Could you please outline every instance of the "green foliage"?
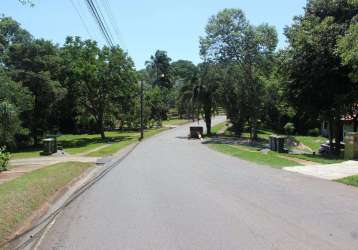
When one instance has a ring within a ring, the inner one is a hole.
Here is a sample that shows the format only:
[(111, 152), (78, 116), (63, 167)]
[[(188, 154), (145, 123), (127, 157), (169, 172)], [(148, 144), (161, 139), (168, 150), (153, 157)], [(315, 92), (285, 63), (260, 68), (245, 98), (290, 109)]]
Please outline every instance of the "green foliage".
[(9, 161), (11, 157), (11, 154), (10, 153), (6, 151), (6, 147), (4, 146), (5, 147), (0, 147), (0, 172), (5, 171), (7, 170), (7, 166)]
[(276, 47), (277, 41), (277, 34), (274, 28), (266, 24), (255, 26), (251, 25), (243, 13), (240, 9), (224, 9), (215, 16), (211, 17), (206, 27), (206, 37), (200, 39), (200, 49), (202, 57), (205, 59), (217, 61), (223, 64), (223, 70), (225, 79), (225, 83), (222, 89), (222, 98), (223, 104), (232, 123), (236, 134), (241, 134), (246, 122), (248, 122), (251, 128), (251, 134), (253, 139), (257, 139), (257, 132), (259, 116), (262, 110), (263, 83), (260, 76), (268, 71), (268, 62), (271, 58)]
[(352, 71), (350, 75), (353, 81), (358, 82), (358, 16), (357, 19), (354, 23), (353, 22), (350, 26), (345, 35), (340, 38), (338, 42), (338, 50), (342, 59), (343, 63), (352, 67)]
[[(337, 46), (339, 40), (346, 32), (350, 24), (357, 14), (358, 8), (350, 5), (347, 0), (309, 0), (305, 9), (305, 14), (301, 17), (296, 17), (292, 26), (286, 29), (286, 34), (290, 46), (287, 54), (288, 58), (286, 66), (284, 70), (287, 74), (288, 80), (285, 87), (289, 102), (304, 115), (311, 117), (313, 119), (320, 117), (330, 121), (332, 127), (339, 127), (340, 120), (342, 115), (346, 115), (347, 111), (346, 106), (350, 106), (356, 102), (357, 85), (353, 84), (349, 76), (351, 68), (342, 64), (341, 59), (337, 53)], [(336, 129), (333, 134), (338, 144), (341, 137), (340, 130)]]
[(294, 133), (295, 129), (295, 127), (293, 123), (287, 123), (284, 127), (285, 133), (288, 135), (292, 135)]
[(171, 73), (170, 64), (171, 58), (169, 58), (166, 51), (157, 50), (155, 54), (156, 55), (151, 56), (150, 60), (146, 62), (147, 70), (149, 78), (151, 84), (166, 88), (171, 88), (173, 85), (171, 77)]

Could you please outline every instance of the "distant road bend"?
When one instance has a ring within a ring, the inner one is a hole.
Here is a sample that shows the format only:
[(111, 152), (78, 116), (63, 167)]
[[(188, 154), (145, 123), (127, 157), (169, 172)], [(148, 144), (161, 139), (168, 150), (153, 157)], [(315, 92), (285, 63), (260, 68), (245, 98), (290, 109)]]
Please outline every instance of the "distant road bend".
[[(358, 189), (331, 182), (257, 165), (213, 151), (198, 141), (187, 140), (188, 125), (184, 125), (144, 141), (119, 165), (68, 207), (56, 220), (40, 243), (39, 249), (186, 249), (302, 249), (306, 250), (333, 249), (349, 249), (358, 250)], [(224, 117), (216, 117), (214, 123), (223, 121)]]

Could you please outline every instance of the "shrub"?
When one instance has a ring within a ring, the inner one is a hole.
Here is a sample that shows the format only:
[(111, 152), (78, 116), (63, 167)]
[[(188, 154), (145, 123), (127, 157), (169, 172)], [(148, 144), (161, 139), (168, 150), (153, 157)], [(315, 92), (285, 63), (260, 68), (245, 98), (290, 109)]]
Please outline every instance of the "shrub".
[(320, 129), (319, 128), (316, 128), (308, 130), (308, 135), (313, 136), (319, 136), (320, 134)]
[(6, 151), (6, 147), (4, 146), (5, 147), (0, 147), (0, 172), (5, 171), (7, 170), (7, 166), (11, 156), (10, 153)]
[(287, 135), (292, 135), (294, 133), (295, 129), (295, 127), (293, 123), (287, 123), (284, 127), (284, 129)]

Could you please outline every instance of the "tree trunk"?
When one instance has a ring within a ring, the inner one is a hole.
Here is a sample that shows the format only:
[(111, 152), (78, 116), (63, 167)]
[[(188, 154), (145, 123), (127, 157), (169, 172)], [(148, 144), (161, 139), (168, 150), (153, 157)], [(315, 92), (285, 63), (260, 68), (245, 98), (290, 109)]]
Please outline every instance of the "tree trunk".
[(358, 123), (357, 118), (358, 120), (358, 115), (356, 116), (354, 116), (353, 119), (353, 132), (358, 132)]
[(329, 137), (330, 151), (332, 151), (334, 145), (333, 144), (333, 122), (331, 117), (329, 120)]
[(103, 121), (103, 117), (101, 116), (100, 116), (97, 121), (97, 125), (98, 133), (100, 133), (102, 141), (103, 140), (105, 140), (106, 139), (105, 134)]
[(211, 115), (212, 114), (209, 113), (205, 114), (205, 120), (207, 131), (207, 135), (211, 135)]
[(257, 123), (256, 119), (253, 119), (252, 122), (251, 132), (252, 138), (250, 138), (254, 141), (257, 141), (258, 138), (257, 133)]

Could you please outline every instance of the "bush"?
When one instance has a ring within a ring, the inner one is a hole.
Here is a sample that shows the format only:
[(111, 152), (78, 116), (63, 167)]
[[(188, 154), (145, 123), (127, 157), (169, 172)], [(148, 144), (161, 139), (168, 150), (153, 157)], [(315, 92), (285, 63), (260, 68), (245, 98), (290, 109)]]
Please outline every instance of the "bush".
[(7, 166), (11, 156), (10, 153), (6, 151), (6, 147), (4, 146), (5, 147), (0, 147), (0, 172), (5, 171), (7, 170)]
[(308, 135), (313, 136), (319, 136), (320, 134), (320, 129), (319, 128), (316, 128), (308, 130)]
[(284, 127), (284, 129), (287, 135), (292, 135), (294, 133), (295, 129), (295, 127), (293, 123), (287, 123)]

